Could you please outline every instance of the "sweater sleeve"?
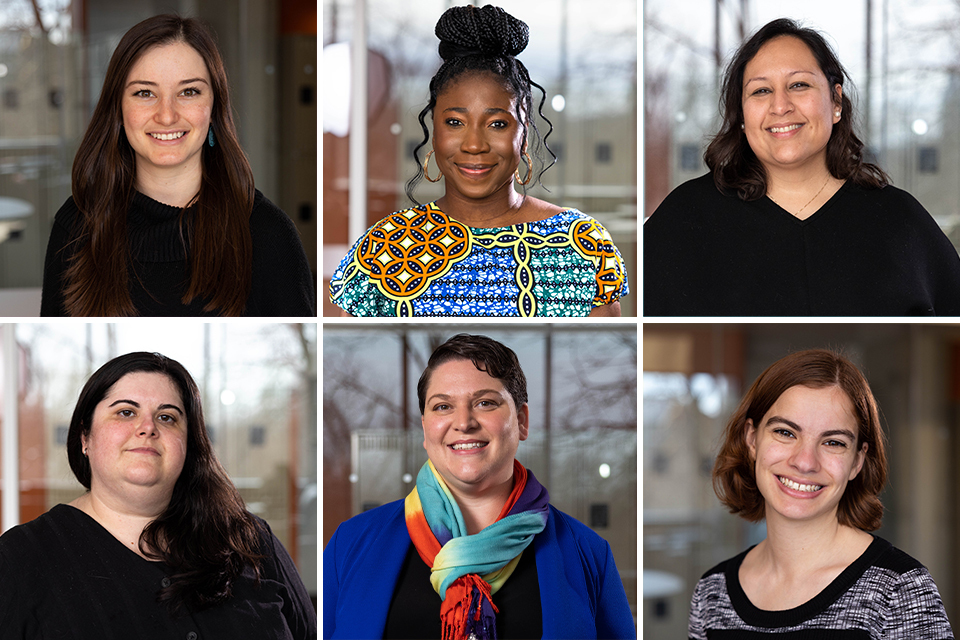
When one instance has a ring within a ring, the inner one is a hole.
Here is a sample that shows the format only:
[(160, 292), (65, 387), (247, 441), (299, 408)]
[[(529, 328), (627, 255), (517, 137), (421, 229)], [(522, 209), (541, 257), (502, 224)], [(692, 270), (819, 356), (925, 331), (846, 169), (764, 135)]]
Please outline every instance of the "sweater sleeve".
[(257, 191), (250, 224), (253, 241), (253, 270), (251, 291), (245, 316), (279, 316), (316, 317), (316, 285), (296, 226), (286, 213)]
[(20, 640), (26, 638), (25, 617), (20, 599), (21, 587), (19, 577), (19, 573), (16, 569), (15, 556), (8, 552), (8, 545), (4, 545), (4, 540), (0, 538), (0, 576), (4, 576), (0, 583), (0, 640)]
[(936, 584), (926, 568), (921, 567), (901, 575), (898, 583), (890, 596), (891, 606), (886, 622), (883, 637), (887, 640), (953, 640), (954, 636)]
[(63, 278), (68, 265), (68, 255), (67, 246), (71, 239), (70, 225), (66, 222), (66, 218), (72, 218), (78, 213), (71, 197), (64, 204), (56, 215), (48, 243), (44, 266), (40, 316), (67, 316), (64, 305)]
[(610, 544), (604, 541), (605, 553), (604, 568), (600, 576), (600, 591), (596, 615), (597, 639), (635, 639), (637, 634), (632, 615), (620, 576), (616, 567)]
[(273, 558), (275, 563), (276, 579), (285, 586), (287, 597), (284, 602), (282, 612), (292, 636), (296, 640), (316, 640), (318, 631), (316, 617), (313, 606), (295, 564), (284, 547), (272, 532), (268, 529), (269, 543), (272, 547)]
[(703, 581), (699, 581), (695, 589), (691, 600), (690, 613), (688, 621), (688, 636), (689, 640), (706, 640), (705, 631), (703, 627), (703, 620), (701, 610), (703, 597), (701, 587)]

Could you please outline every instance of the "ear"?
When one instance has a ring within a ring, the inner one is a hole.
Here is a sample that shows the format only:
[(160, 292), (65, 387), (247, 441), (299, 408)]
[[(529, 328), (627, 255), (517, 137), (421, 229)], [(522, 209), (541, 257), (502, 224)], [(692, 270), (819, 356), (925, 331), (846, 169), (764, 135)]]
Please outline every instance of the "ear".
[(848, 479), (848, 482), (854, 480), (862, 469), (868, 449), (868, 443), (864, 442), (860, 450), (856, 454), (856, 458), (854, 466)]
[[(833, 123), (835, 124), (839, 122), (842, 116), (842, 87), (840, 84), (836, 84), (834, 88), (835, 89), (834, 104), (834, 108)], [(840, 112), (840, 116), (835, 115), (838, 112)]]
[(745, 441), (749, 449), (752, 460), (756, 460), (757, 454), (756, 446), (757, 428), (751, 419), (747, 418), (745, 425), (746, 426), (745, 437)]
[(529, 407), (527, 403), (525, 403), (518, 409), (519, 439), (522, 441), (528, 439), (529, 429)]

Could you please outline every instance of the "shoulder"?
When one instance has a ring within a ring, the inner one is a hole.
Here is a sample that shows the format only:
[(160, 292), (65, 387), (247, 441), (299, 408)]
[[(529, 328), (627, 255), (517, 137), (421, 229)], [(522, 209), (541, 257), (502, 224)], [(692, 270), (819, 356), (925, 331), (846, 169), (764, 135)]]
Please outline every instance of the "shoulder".
[(378, 538), (385, 535), (391, 535), (402, 527), (404, 531), (406, 527), (404, 516), (404, 500), (401, 499), (370, 510), (349, 519), (340, 524), (328, 544), (328, 548), (333, 547), (331, 551), (339, 554), (348, 549), (362, 548), (375, 543)]
[(271, 231), (282, 230), (296, 232), (296, 227), (291, 218), (281, 209), (258, 190), (255, 190), (254, 201), (250, 219), (251, 231)]
[(55, 216), (55, 223), (71, 229), (81, 218), (81, 214), (74, 200), (73, 196), (69, 196), (57, 212)]
[(609, 543), (593, 530), (575, 518), (561, 511), (552, 505), (549, 505), (550, 513), (548, 524), (552, 527), (558, 543), (562, 546), (573, 544), (581, 551), (581, 556), (585, 551), (598, 560), (605, 558), (610, 548)]
[[(83, 523), (72, 513), (73, 509), (65, 505), (57, 505), (48, 512), (29, 522), (13, 527), (0, 537), (0, 567), (13, 566), (32, 563), (47, 556), (56, 549), (66, 546), (78, 533), (78, 529), (83, 527)], [(0, 574), (4, 573), (5, 569), (0, 569)]]
[(667, 196), (658, 208), (657, 212), (668, 210), (683, 204), (693, 202), (714, 202), (722, 199), (731, 200), (738, 200), (735, 195), (721, 192), (714, 182), (712, 174), (709, 173), (685, 182), (674, 188)]
[(690, 226), (699, 220), (712, 228), (718, 220), (728, 220), (723, 214), (733, 209), (739, 210), (747, 204), (734, 194), (720, 192), (714, 182), (711, 173), (681, 184), (671, 191), (651, 215), (643, 222), (643, 231), (645, 236), (653, 232), (671, 232), (677, 230), (690, 231)]

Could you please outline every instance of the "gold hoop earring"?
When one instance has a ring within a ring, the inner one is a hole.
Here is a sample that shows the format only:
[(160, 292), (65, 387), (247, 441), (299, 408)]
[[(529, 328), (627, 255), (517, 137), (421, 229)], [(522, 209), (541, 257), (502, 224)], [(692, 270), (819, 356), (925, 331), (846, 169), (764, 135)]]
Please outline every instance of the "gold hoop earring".
[(434, 183), (439, 181), (443, 177), (442, 170), (436, 179), (431, 179), (427, 172), (429, 160), (434, 151), (430, 150), (427, 155), (424, 162), (422, 167), (424, 176), (429, 182)]
[(530, 181), (532, 177), (533, 168), (531, 159), (528, 153), (525, 151), (523, 154), (526, 160), (528, 167), (528, 171), (526, 179), (522, 181), (519, 174), (519, 164), (515, 172), (515, 178), (518, 183), (522, 186), (527, 185)]

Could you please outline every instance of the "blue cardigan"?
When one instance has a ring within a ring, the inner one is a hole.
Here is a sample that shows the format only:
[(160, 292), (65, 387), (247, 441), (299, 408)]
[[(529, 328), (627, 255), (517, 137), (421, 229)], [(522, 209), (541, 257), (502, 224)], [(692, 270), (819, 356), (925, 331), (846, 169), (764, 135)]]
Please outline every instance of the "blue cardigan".
[[(533, 541), (541, 598), (543, 638), (636, 638), (636, 628), (609, 544), (582, 523), (551, 506), (546, 528)], [(407, 551), (412, 543), (405, 525), (403, 499), (359, 515), (341, 524), (323, 550), (323, 638), (375, 639), (383, 637), (388, 611)]]

